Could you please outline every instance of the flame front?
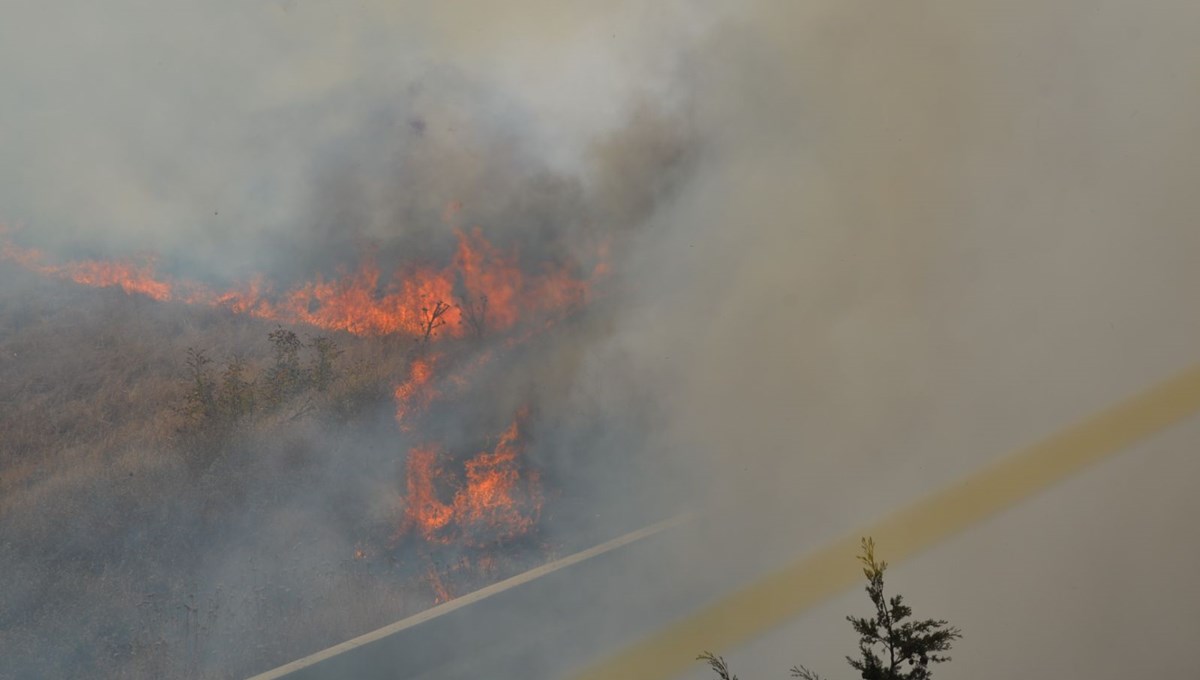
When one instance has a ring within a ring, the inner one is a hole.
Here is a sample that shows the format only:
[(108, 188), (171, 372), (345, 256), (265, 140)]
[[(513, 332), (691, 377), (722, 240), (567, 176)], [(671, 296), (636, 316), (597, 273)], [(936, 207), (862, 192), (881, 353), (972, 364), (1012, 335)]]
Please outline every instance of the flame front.
[(497, 540), (508, 540), (527, 533), (534, 525), (540, 514), (542, 500), (539, 477), (536, 470), (529, 470), (523, 480), (520, 474), (520, 466), (523, 447), (519, 441), (519, 425), (525, 414), (521, 414), (500, 437), (493, 451), (481, 453), (465, 463), (466, 483), (455, 496), (456, 517), (467, 534), (491, 537)]
[[(420, 340), (405, 377), (393, 390), (395, 421), (401, 432), (412, 433), (433, 401), (465, 394), (482, 367), (497, 357), (497, 347), (511, 347), (550, 327), (567, 312), (588, 301), (588, 283), (574, 273), (580, 268), (562, 263), (546, 263), (533, 274), (520, 269), (517, 252), (494, 246), (477, 227), (469, 232), (454, 228), (456, 252), (444, 266), (426, 264), (399, 269), (395, 275), (386, 279), (374, 259), (366, 259), (355, 269), (332, 279), (319, 278), (279, 291), (261, 276), (222, 292), (196, 282), (160, 276), (149, 259), (143, 262), (88, 260), (54, 264), (38, 250), (19, 247), (0, 229), (0, 258), (40, 274), (93, 287), (118, 287), (126, 293), (160, 300), (222, 308), (234, 313), (286, 323), (297, 323), (364, 336), (404, 335)], [(523, 427), (528, 415), (523, 409), (489, 447), (469, 457), (451, 456), (436, 442), (413, 446), (407, 453), (403, 518), (392, 540), (414, 535), (430, 546), (453, 544), (483, 549), (524, 536), (536, 526), (542, 510), (543, 494), (539, 474), (524, 461)], [(495, 347), (481, 347), (454, 366), (448, 351), (429, 349), (430, 342), (450, 338), (482, 338), (494, 334), (502, 337)], [(438, 570), (431, 567), (427, 578), (439, 602), (453, 596)], [(495, 556), (485, 551), (475, 556), (474, 567), (488, 574), (496, 569)], [(359, 544), (352, 557), (364, 561), (374, 552)], [(602, 261), (591, 270), (594, 278), (604, 277), (608, 266)], [(447, 222), (457, 214), (457, 204), (447, 206)], [(463, 561), (459, 570), (471, 570), (472, 561)]]
[(413, 360), (410, 366), (410, 375), (408, 379), (396, 387), (393, 395), (396, 406), (395, 420), (402, 431), (410, 432), (413, 426), (410, 418), (417, 412), (427, 406), (437, 396), (437, 392), (430, 384), (434, 376), (434, 368), (440, 358), (439, 354), (427, 357), (419, 357)]
[(157, 274), (152, 263), (90, 260), (50, 265), (40, 251), (20, 247), (0, 235), (0, 257), (38, 273), (94, 287), (119, 287), (127, 293), (143, 295), (162, 301), (174, 300), (225, 308), (231, 311), (285, 323), (298, 323), (365, 336), (404, 334), (429, 340), (439, 337), (460, 337), (470, 332), (503, 331), (515, 326), (524, 314), (544, 314), (568, 310), (586, 300), (588, 283), (574, 276), (568, 266), (547, 266), (538, 276), (526, 276), (517, 265), (515, 252), (505, 252), (490, 243), (477, 228), (469, 234), (456, 229), (457, 249), (451, 261), (442, 268), (427, 266), (411, 268), (384, 282), (378, 263), (366, 258), (356, 270), (331, 280), (319, 278), (278, 293), (260, 277), (226, 291), (217, 291), (196, 282), (176, 280)]
[[(480, 452), (464, 462), (461, 474), (452, 476), (446, 468), (447, 457), (437, 445), (418, 446), (410, 450), (407, 465), (407, 499), (406, 520), (400, 532), (412, 529), (428, 542), (442, 544), (457, 542), (470, 546), (480, 546), (514, 539), (529, 532), (539, 519), (543, 500), (539, 475), (531, 469), (522, 476), (522, 455), (524, 448), (519, 439), (523, 413), (499, 436), (492, 450)], [(442, 500), (438, 485), (457, 477), (458, 481), (449, 500)]]
[(172, 299), (172, 286), (156, 276), (152, 262), (137, 264), (126, 261), (109, 262), (94, 260), (89, 260), (61, 265), (48, 264), (40, 250), (21, 248), (8, 241), (0, 241), (0, 257), (11, 261), (40, 274), (70, 280), (76, 283), (93, 287), (118, 287), (130, 294), (140, 294), (162, 302)]
[(438, 480), (445, 476), (441, 463), (442, 453), (437, 445), (426, 445), (412, 448), (409, 452), (407, 464), (407, 523), (415, 528), (429, 542), (444, 542), (443, 530), (455, 519), (455, 507), (451, 504), (443, 503), (439, 498), (436, 486)]

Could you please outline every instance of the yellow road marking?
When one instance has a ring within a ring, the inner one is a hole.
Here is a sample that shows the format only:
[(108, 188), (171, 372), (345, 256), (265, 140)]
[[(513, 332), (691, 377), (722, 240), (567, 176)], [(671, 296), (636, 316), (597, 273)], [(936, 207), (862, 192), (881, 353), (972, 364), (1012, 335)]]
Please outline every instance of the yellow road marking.
[(892, 562), (904, 559), (1001, 511), (1111, 455), (1200, 411), (1200, 367), (1196, 367), (1060, 432), (1039, 443), (1012, 454), (959, 483), (935, 493), (821, 549), (816, 552), (733, 593), (578, 674), (575, 680), (664, 679), (676, 677), (693, 665), (696, 654), (704, 650), (728, 650), (792, 618), (809, 607), (856, 584), (862, 577), (855, 560), (861, 536), (874, 536)]

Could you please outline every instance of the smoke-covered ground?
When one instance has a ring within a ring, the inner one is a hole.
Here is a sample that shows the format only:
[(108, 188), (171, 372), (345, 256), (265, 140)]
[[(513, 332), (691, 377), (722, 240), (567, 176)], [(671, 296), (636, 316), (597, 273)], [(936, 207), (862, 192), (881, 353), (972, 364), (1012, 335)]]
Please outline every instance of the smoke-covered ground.
[[(757, 574), (1189, 364), (1200, 332), (1190, 295), (1197, 282), (1195, 96), (1189, 89), (1197, 10), (1187, 3), (782, 2), (524, 3), (493, 8), (410, 3), (196, 2), (177, 8), (123, 0), (117, 3), (11, 3), (1, 34), (0, 217), (13, 240), (63, 261), (154, 255), (156, 271), (222, 289), (261, 275), (284, 289), (372, 256), (386, 269), (452, 257), (455, 228), (479, 227), (531, 276), (547, 263), (593, 274), (591, 301), (521, 347), (463, 399), (430, 411), (427, 425), (443, 439), (499, 432), (522, 404), (532, 404), (530, 457), (545, 481), (547, 521), (533, 548), (508, 545), (512, 570), (687, 505), (717, 518), (695, 568)], [(412, 442), (396, 431), (389, 396), (413, 355), (339, 335), (349, 357), (376, 368), (383, 398), (332, 433), (313, 423), (262, 422), (223, 459), (243, 464), (225, 478), (191, 472), (164, 403), (183, 398), (181, 361), (189, 345), (266, 362), (267, 321), (46, 281), (5, 262), (4, 386), (3, 492), (4, 608), (0, 670), (144, 674), (259, 671), (239, 634), (296, 609), (261, 610), (267, 588), (324, 593), (306, 620), (329, 621), (329, 637), (381, 623), (433, 601), (420, 579), (396, 580), (390, 610), (372, 587), (351, 582), (360, 540), (389, 546), (386, 526), (406, 494), (397, 465)], [(1053, 662), (1070, 655), (1088, 677), (1183, 673), (1180, 630), (1200, 633), (1179, 607), (1154, 625), (1145, 605), (1104, 611), (1070, 604), (1104, 602), (1125, 584), (1153, 581), (1194, 605), (1189, 587), (1160, 566), (1194, 561), (1195, 547), (1145, 523), (1172, 521), (1187, 534), (1186, 488), (1161, 486), (1177, 512), (1099, 512), (1113, 503), (1129, 503), (1119, 465), (1029, 507), (991, 541), (963, 539), (928, 556), (940, 584), (903, 570), (917, 614), (945, 615), (968, 634), (955, 664), (975, 678), (1074, 672)], [(778, 675), (799, 661), (832, 675), (852, 640), (840, 621), (847, 599), (796, 634), (731, 654), (743, 677)], [(102, 667), (87, 637), (153, 645), (166, 621), (192, 636), (212, 616), (209, 636), (180, 651), (122, 648)], [(1113, 518), (1102, 534), (1035, 535), (1034, 528), (1072, 513)], [(145, 564), (141, 543), (196, 540), (194, 564)], [(53, 409), (94, 403), (101, 386), (128, 396), (131, 407), (55, 420)], [(117, 479), (147, 469), (160, 476), (136, 490), (185, 488), (174, 502), (116, 490)], [(1140, 559), (1074, 564), (1129, 540)], [(311, 623), (301, 648), (265, 650), (272, 664), (320, 645)], [(147, 595), (188, 596), (189, 584), (201, 602), (171, 601), (162, 614)], [(478, 350), (461, 338), (448, 351), (465, 365)], [(646, 587), (685, 582), (689, 574), (658, 575)], [(1115, 639), (1156, 654), (1122, 656)], [(139, 537), (128, 526), (183, 530)], [(1008, 586), (1003, 610), (986, 583)], [(179, 587), (139, 582), (155, 573)], [(220, 601), (217, 584), (242, 590)], [(636, 589), (597, 598), (639, 598)]]

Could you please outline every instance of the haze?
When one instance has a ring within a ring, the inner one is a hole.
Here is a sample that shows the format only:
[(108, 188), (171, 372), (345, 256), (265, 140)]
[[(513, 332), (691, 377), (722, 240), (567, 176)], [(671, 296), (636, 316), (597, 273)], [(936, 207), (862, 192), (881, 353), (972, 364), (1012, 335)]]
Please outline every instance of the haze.
[[(611, 290), (597, 321), (572, 334), (534, 374), (536, 383), (570, 384), (561, 411), (585, 407), (637, 426), (578, 447), (581, 474), (605, 481), (605, 447), (622, 446), (652, 460), (667, 503), (722, 517), (696, 559), (736, 562), (749, 579), (1187, 367), (1200, 357), (1200, 317), (1193, 297), (1200, 284), (1200, 94), (1194, 86), (1200, 6), (1173, 0), (830, 2), (519, 2), (499, 7), (387, 2), (6, 2), (0, 33), (0, 221), (25, 244), (67, 257), (116, 257), (152, 252), (175, 271), (208, 281), (235, 281), (263, 270), (283, 278), (323, 267), (367, 241), (415, 253), (438, 227), (447, 197), (464, 200), (470, 219), (494, 224), (533, 251), (601, 230), (615, 239)], [(1196, 423), (1188, 423), (894, 569), (888, 581), (923, 616), (946, 617), (966, 634), (939, 678), (1186, 676), (1188, 644), (1200, 635), (1190, 567), (1200, 556), (1193, 534)], [(722, 650), (745, 680), (784, 676), (794, 662), (840, 678), (855, 638), (842, 617), (867, 601), (857, 592), (840, 596), (743, 649)], [(428, 151), (387, 140), (418, 128), (430, 142)]]

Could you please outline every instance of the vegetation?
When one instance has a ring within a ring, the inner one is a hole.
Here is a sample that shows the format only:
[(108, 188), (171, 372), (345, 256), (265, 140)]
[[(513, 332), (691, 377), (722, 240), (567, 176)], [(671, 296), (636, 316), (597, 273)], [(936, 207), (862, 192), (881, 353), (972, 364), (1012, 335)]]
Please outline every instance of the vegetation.
[[(900, 595), (887, 598), (884, 593), (884, 573), (888, 564), (876, 558), (873, 538), (863, 538), (859, 557), (867, 583), (865, 589), (876, 611), (871, 617), (846, 617), (859, 636), (859, 658), (846, 657), (849, 664), (865, 680), (929, 680), (932, 676), (931, 665), (949, 661), (950, 657), (944, 653), (950, 650), (953, 641), (961, 638), (960, 630), (939, 619), (907, 621), (913, 612)], [(697, 658), (705, 661), (721, 680), (738, 680), (722, 657), (706, 651)], [(820, 675), (802, 665), (791, 668), (791, 676), (805, 680), (822, 680)]]
[(483, 338), (487, 321), (488, 299), (486, 293), (474, 297), (465, 293), (459, 298), (459, 308), (462, 313), (462, 321), (474, 336), (478, 338)]
[[(267, 335), (272, 351), (272, 360), (264, 370), (256, 374), (250, 362), (240, 354), (233, 354), (218, 375), (214, 375), (211, 360), (204, 350), (188, 347), (186, 358), (189, 388), (184, 398), (183, 412), (195, 429), (231, 426), (244, 419), (275, 412), (287, 404), (296, 408), (288, 417), (292, 420), (315, 411), (314, 395), (327, 396), (338, 378), (336, 362), (343, 353), (334, 340), (324, 336), (317, 336), (305, 344), (294, 331), (278, 327)], [(302, 364), (300, 353), (310, 349), (312, 355), (306, 364)]]
[[(431, 556), (387, 552), (402, 508), (404, 440), (396, 433), (392, 395), (397, 376), (405, 376), (420, 339), (363, 339), (345, 334), (316, 337), (224, 311), (153, 302), (112, 289), (87, 289), (0, 267), (0, 574), (0, 677), (243, 678), (432, 606), (435, 596), (425, 579)], [(529, 566), (540, 554), (500, 555), (491, 576), (499, 578)], [(473, 571), (446, 569), (444, 586), (460, 593), (478, 586)]]

